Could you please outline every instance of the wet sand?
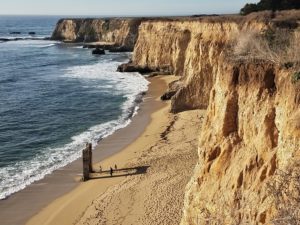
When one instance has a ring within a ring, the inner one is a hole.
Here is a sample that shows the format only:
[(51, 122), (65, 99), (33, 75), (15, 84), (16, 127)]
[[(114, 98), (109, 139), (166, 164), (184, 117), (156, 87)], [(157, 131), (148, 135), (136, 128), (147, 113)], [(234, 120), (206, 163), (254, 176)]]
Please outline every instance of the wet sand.
[[(87, 191), (86, 196), (76, 205), (68, 206), (74, 209), (72, 213), (82, 213), (82, 209), (88, 205), (96, 196), (104, 191), (105, 187), (98, 188), (94, 187), (97, 191), (93, 191), (93, 194), (89, 193), (91, 189), (87, 187), (94, 183), (90, 182), (83, 183), (80, 181), (82, 173), (82, 161), (80, 158), (67, 166), (58, 170), (41, 180), (36, 182), (17, 193), (4, 200), (0, 200), (0, 211), (1, 225), (19, 225), (24, 224), (31, 218), (56, 199), (57, 202), (61, 197), (69, 194), (75, 189), (82, 186), (87, 186), (82, 189)], [(143, 132), (151, 120), (150, 115), (164, 106), (164, 103), (158, 101), (158, 97), (166, 90), (166, 82), (162, 82), (161, 78), (156, 77), (154, 78), (149, 78), (150, 83), (148, 92), (144, 98), (144, 102), (140, 104), (140, 109), (138, 113), (127, 127), (117, 131), (112, 135), (102, 140), (93, 152), (93, 158), (94, 162), (99, 162), (115, 154), (123, 149), (139, 137)], [(58, 215), (61, 210), (56, 207), (54, 211), (47, 219), (51, 222), (51, 218), (60, 218)], [(107, 181), (108, 186), (118, 183), (124, 177), (120, 177), (116, 179)], [(57, 224), (69, 224), (70, 220), (63, 220)], [(44, 218), (36, 224), (47, 224)]]

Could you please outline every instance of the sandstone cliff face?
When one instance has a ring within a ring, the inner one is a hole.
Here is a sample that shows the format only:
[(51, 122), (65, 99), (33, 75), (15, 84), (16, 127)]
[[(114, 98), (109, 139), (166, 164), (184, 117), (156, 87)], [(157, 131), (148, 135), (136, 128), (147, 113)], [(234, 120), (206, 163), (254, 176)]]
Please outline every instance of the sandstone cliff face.
[(299, 84), (291, 84), (291, 71), (280, 70), (269, 64), (252, 64), (228, 65), (224, 63), (221, 70), (217, 74), (210, 96), (210, 102), (204, 127), (200, 137), (198, 152), (199, 160), (194, 176), (187, 188), (184, 213), (182, 224), (204, 224), (206, 220), (213, 224), (266, 224), (274, 215), (274, 204), (271, 193), (267, 189), (267, 184), (273, 180), (276, 171), (286, 170), (291, 159), (298, 160), (297, 152), (299, 148), (299, 105), (300, 101), (299, 92)]
[(224, 53), (228, 44), (232, 39), (236, 33), (251, 26), (254, 29), (261, 29), (266, 25), (258, 23), (256, 24), (247, 23), (242, 29), (236, 22), (221, 22), (181, 21), (159, 21), (153, 22), (149, 21), (141, 24), (139, 31), (139, 36), (133, 54), (133, 64), (142, 67), (147, 67), (154, 70), (161, 68), (170, 67), (172, 73), (180, 77), (182, 87), (172, 100), (171, 112), (177, 112), (189, 109), (204, 108), (208, 106), (210, 92), (215, 79), (214, 76), (218, 71), (221, 57)]
[(52, 35), (52, 40), (58, 40), (70, 42), (104, 42), (118, 46), (123, 46), (128, 48), (132, 50), (135, 44), (138, 34), (138, 28), (141, 22), (141, 19), (61, 19), (57, 24), (55, 29)]
[(299, 82), (291, 83), (291, 77), (294, 71), (280, 68), (272, 64), (265, 62), (252, 63), (234, 62), (227, 57), (226, 51), (233, 40), (233, 36), (252, 30), (261, 31), (267, 27), (267, 23), (252, 21), (244, 23), (230, 22), (174, 21), (151, 21), (141, 23), (138, 39), (133, 54), (133, 65), (142, 68), (149, 68), (153, 70), (169, 67), (172, 72), (178, 76), (181, 86), (173, 98), (171, 111), (176, 112), (197, 108), (208, 108), (204, 126), (200, 136), (198, 152), (199, 160), (192, 179), (186, 189), (185, 206), (181, 225), (218, 224), (266, 224), (277, 214), (274, 198), (270, 193), (269, 186), (275, 180), (277, 172), (291, 167), (291, 162), (299, 160), (300, 114), (299, 106), (300, 102)]

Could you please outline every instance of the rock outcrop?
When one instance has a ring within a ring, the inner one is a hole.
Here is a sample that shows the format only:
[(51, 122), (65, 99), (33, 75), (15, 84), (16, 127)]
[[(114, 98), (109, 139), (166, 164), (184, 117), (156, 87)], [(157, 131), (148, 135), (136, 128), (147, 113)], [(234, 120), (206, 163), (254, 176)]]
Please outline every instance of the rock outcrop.
[(198, 150), (199, 160), (192, 178), (186, 190), (184, 213), (181, 225), (218, 224), (266, 224), (278, 215), (278, 208), (275, 202), (280, 198), (270, 193), (270, 187), (276, 180), (279, 171), (284, 171), (288, 168), (293, 169), (292, 163), (299, 160), (300, 114), (299, 108), (300, 100), (300, 81), (292, 82), (293, 68), (285, 69), (267, 61), (250, 62), (246, 61), (233, 61), (227, 51), (232, 44), (235, 37), (250, 30), (261, 32), (270, 26), (269, 22), (255, 18), (243, 21), (239, 18), (227, 19), (221, 18), (216, 21), (212, 19), (208, 20), (163, 20), (141, 22), (138, 39), (134, 51), (132, 61), (129, 66), (132, 71), (136, 68), (145, 68), (156, 71), (163, 67), (168, 67), (174, 74), (178, 76), (180, 85), (172, 99), (172, 112), (178, 112), (191, 109), (206, 108), (207, 114), (204, 127), (201, 133)]
[(117, 19), (63, 19), (59, 20), (53, 33), (51, 39), (54, 40), (58, 40), (66, 42), (101, 42), (118, 47), (122, 47), (121, 50), (132, 50), (135, 44), (138, 34), (138, 29), (142, 19), (121, 19), (115, 18)]

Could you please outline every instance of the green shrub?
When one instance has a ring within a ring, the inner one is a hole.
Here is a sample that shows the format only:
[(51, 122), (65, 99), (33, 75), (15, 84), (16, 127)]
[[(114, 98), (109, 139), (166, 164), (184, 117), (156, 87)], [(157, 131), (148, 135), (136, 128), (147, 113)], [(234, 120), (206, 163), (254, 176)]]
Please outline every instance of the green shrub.
[(256, 4), (247, 4), (242, 8), (240, 12), (242, 15), (246, 15), (253, 12), (268, 10), (272, 10), (274, 12), (278, 10), (298, 9), (300, 9), (300, 1), (298, 0), (259, 0), (261, 1)]
[(292, 75), (292, 83), (295, 83), (299, 81), (300, 79), (300, 71), (296, 72)]

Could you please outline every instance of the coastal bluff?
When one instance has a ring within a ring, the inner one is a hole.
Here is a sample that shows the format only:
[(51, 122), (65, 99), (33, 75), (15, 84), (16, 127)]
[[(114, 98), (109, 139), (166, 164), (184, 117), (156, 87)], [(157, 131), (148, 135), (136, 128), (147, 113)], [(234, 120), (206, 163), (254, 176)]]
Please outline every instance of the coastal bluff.
[[(288, 214), (292, 219), (292, 213), (300, 202), (295, 201), (299, 192), (299, 181), (293, 181), (291, 174), (299, 174), (299, 158), (300, 119), (299, 72), (299, 67), (278, 62), (272, 59), (272, 55), (250, 59), (240, 56), (235, 56), (236, 46), (254, 41), (256, 36), (268, 34), (277, 32), (292, 37), (299, 41), (299, 11), (279, 13), (275, 19), (270, 11), (245, 17), (237, 16), (225, 17), (192, 18), (185, 20), (171, 20), (149, 21), (141, 23), (137, 42), (134, 49), (132, 60), (129, 64), (132, 71), (135, 66), (139, 70), (144, 69), (158, 71), (169, 68), (170, 72), (178, 77), (178, 81), (172, 83), (169, 89), (176, 92), (171, 99), (171, 112), (175, 113), (193, 109), (207, 109), (202, 130), (199, 135), (198, 155), (199, 159), (192, 178), (186, 188), (185, 203), (181, 225), (218, 224), (267, 224), (276, 219), (285, 218)], [(295, 48), (290, 47), (296, 55), (300, 54), (295, 43)], [(246, 40), (245, 34), (257, 33)], [(294, 61), (295, 65), (300, 61)]]
[[(217, 224), (272, 224), (274, 220), (299, 219), (300, 189), (299, 179), (300, 175), (300, 141), (300, 93), (299, 44), (284, 51), (292, 50), (294, 58), (282, 63), (279, 55), (259, 47), (254, 58), (248, 55), (263, 40), (257, 37), (274, 40), (277, 33), (284, 34), (287, 45), (300, 42), (300, 11), (274, 13), (268, 12), (256, 13), (245, 16), (202, 16), (175, 18), (160, 18), (148, 20), (135, 19), (123, 20), (88, 20), (60, 20), (51, 39), (75, 42), (90, 41), (112, 42), (119, 46), (129, 46), (134, 52), (129, 63), (120, 66), (119, 71), (172, 74), (178, 78), (169, 84), (166, 96), (171, 99), (170, 110), (173, 114), (196, 109), (205, 110), (202, 129), (198, 135), (198, 146), (194, 148), (198, 155), (193, 175), (186, 188), (182, 214), (181, 225)], [(241, 54), (240, 49), (246, 46), (246, 54)], [(290, 220), (285, 224), (292, 224)]]
[(74, 43), (79, 42), (100, 42), (108, 45), (112, 45), (116, 47), (121, 47), (129, 51), (132, 51), (136, 42), (138, 34), (138, 28), (143, 19), (137, 18), (112, 18), (110, 19), (60, 19), (56, 25), (55, 30), (53, 31), (51, 39), (61, 41)]

